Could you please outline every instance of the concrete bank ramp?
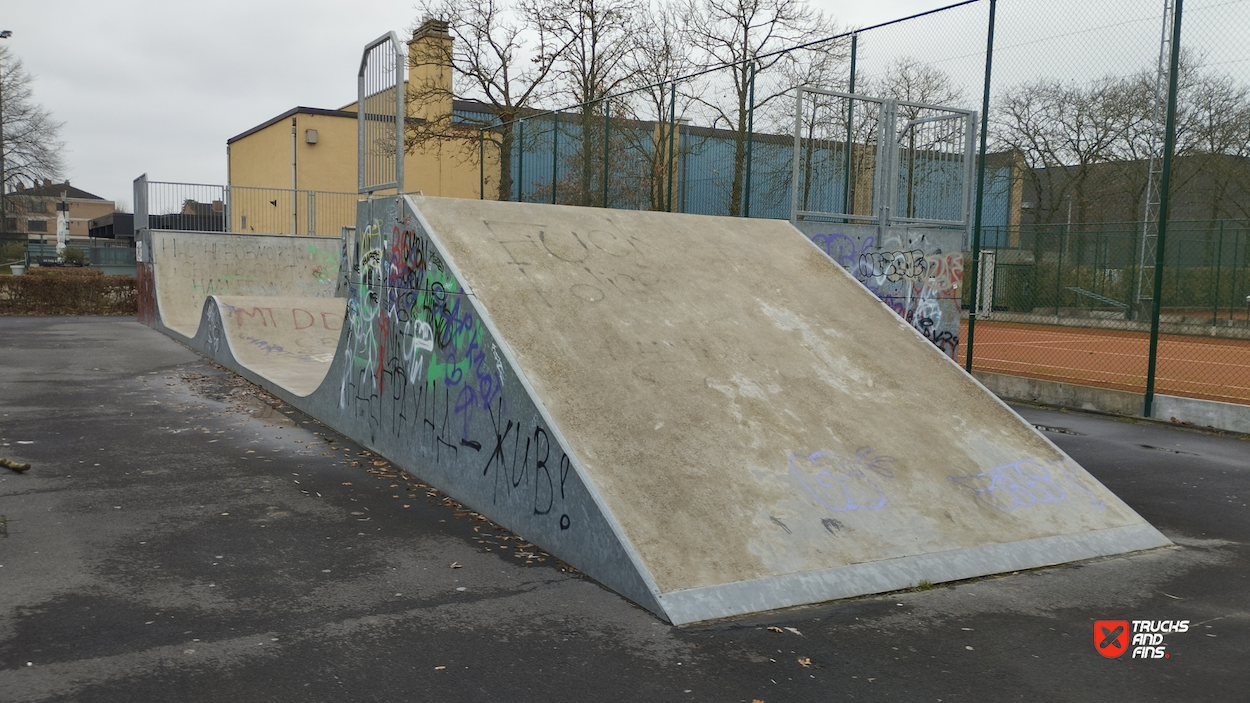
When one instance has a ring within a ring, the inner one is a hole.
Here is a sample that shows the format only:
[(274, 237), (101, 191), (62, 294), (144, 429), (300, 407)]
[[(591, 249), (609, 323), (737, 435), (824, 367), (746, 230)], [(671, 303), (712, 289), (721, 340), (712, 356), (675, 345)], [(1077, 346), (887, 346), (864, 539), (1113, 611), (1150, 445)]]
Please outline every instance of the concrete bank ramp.
[(418, 197), (361, 202), (356, 236), (348, 245), (350, 293), (338, 351), (324, 383), (307, 397), (274, 391), (650, 610), (678, 624), (1163, 546), (1165, 537), (982, 387), (787, 222)]

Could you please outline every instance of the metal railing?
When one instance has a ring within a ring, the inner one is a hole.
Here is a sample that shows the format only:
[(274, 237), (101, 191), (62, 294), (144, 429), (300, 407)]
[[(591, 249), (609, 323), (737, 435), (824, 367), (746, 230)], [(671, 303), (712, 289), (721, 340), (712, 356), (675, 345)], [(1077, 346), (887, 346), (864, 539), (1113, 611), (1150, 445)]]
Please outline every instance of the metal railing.
[(361, 195), (353, 193), (148, 181), (139, 178), (135, 183), (136, 229), (142, 228), (138, 205), (145, 207), (147, 226), (151, 229), (184, 230), (274, 234), (295, 234), (317, 236), (339, 236), (343, 226), (355, 226), (356, 204)]

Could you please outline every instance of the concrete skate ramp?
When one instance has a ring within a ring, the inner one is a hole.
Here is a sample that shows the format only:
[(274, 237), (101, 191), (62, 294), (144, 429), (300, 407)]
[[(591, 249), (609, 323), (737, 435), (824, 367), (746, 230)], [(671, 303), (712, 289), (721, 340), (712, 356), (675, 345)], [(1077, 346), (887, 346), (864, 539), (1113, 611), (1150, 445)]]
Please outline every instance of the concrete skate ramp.
[(796, 601), (811, 600), (1032, 566), (1167, 543), (1152, 527), (945, 356), (785, 222), (425, 198), (416, 206), (505, 341), (524, 374), (653, 580), (668, 611), (701, 616)]
[[(1163, 546), (1169, 542), (1096, 480), (988, 392), (787, 222), (418, 197), (361, 201), (355, 238), (345, 243), (347, 307), (334, 358), (319, 387), (305, 394), (333, 334), (333, 301), (321, 308), (286, 293), (266, 302), (234, 290), (204, 305), (190, 344), (650, 610), (678, 624)], [(301, 359), (297, 341), (276, 337), (288, 321), (292, 331), (321, 338)], [(168, 284), (157, 248), (155, 288)], [(297, 382), (279, 375), (302, 364)], [(327, 313), (322, 330), (303, 326)]]
[(340, 260), (340, 240), (320, 237), (249, 235), (207, 232), (154, 231), (150, 235), (150, 261), (154, 268), (156, 300), (163, 325), (185, 337), (194, 337), (199, 329), (205, 299), (210, 295), (314, 297), (333, 298)]
[(340, 298), (303, 298), (247, 296), (212, 296), (221, 324), (221, 340), (229, 344), (232, 355), (243, 366), (299, 396), (309, 395), (321, 385), (330, 367), (338, 346), (347, 301)]
[(202, 338), (201, 348), (221, 354), (225, 346), (241, 366), (297, 395), (306, 396), (318, 388), (326, 377), (339, 341), (346, 301), (334, 296), (341, 256), (340, 239), (191, 232), (153, 231), (149, 238), (156, 300), (162, 325), (185, 341)]

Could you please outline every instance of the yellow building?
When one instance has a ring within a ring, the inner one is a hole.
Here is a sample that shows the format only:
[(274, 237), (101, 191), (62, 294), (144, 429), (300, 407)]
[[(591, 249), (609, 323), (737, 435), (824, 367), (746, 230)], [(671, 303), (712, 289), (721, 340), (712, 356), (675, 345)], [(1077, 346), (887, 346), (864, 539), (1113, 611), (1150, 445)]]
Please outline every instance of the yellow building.
[[(228, 140), (228, 180), (232, 190), (232, 226), (245, 232), (246, 188), (261, 188), (348, 193), (357, 193), (357, 127), (355, 102), (338, 110), (296, 107)], [(422, 125), (443, 125), (437, 137), (409, 147), (404, 163), (404, 192), (420, 191), (427, 195), (468, 198), (480, 198), (479, 133), (477, 125), (491, 121), (490, 107), (482, 102), (451, 100), (451, 38), (444, 23), (428, 20), (409, 40), (409, 81), (415, 86), (424, 86), (423, 94), (446, 94), (446, 99), (407, 102), (406, 117), (410, 140)], [(278, 218), (296, 219), (295, 231), (303, 231), (299, 211), (309, 207), (299, 198), (269, 200), (257, 196), (257, 218), (267, 203)], [(487, 174), (486, 188), (498, 182), (495, 174)], [(497, 161), (488, 155), (488, 167), (498, 171)], [(431, 84), (444, 90), (428, 91)]]

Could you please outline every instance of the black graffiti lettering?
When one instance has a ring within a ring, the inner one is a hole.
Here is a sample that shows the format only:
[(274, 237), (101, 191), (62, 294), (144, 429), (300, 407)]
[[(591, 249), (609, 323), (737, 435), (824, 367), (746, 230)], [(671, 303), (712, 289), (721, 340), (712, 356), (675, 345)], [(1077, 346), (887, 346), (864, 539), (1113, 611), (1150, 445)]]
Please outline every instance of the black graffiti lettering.
[(566, 498), (565, 491), (565, 484), (571, 465), (568, 455), (562, 453), (560, 461), (560, 492), (562, 501)]
[(561, 531), (569, 529), (571, 522), (569, 516), (566, 514), (562, 514), (560, 518), (559, 524)]
[[(437, 380), (428, 384), (422, 385), (420, 406), (422, 407), (421, 414), (423, 427), (428, 430), (429, 442), (423, 441), (419, 444), (424, 448), (432, 448), (435, 440), (436, 426), (432, 419), (434, 415), (435, 396), (437, 391)], [(426, 433), (422, 432), (422, 436), (424, 437)]]
[(503, 422), (502, 399), (500, 399), (499, 409), (500, 413), (497, 419), (493, 409), (488, 408), (495, 435), (495, 448), (483, 471), (483, 476), (488, 475), (492, 467), (498, 465), (495, 483), (496, 489), (493, 495), (492, 502), (497, 501), (497, 494), (498, 478), (502, 472), (506, 470), (506, 462), (504, 454), (504, 444), (508, 435), (512, 431), (514, 424), (512, 420), (507, 420), (506, 426), (501, 434), (499, 425)]
[(463, 438), (459, 441), (461, 446), (469, 447), (477, 451), (481, 451), (481, 445), (479, 442)]
[[(550, 453), (550, 442), (544, 429), (540, 427), (535, 427), (534, 435), (535, 453), (535, 488), (533, 512), (537, 515), (545, 515), (550, 513), (554, 503), (554, 488), (551, 475), (547, 467), (547, 463)], [(540, 475), (545, 477), (547, 500), (546, 506), (543, 510), (539, 508), (540, 503), (539, 492), (543, 484)]]
[(450, 436), (448, 429), (449, 419), (450, 415), (449, 410), (450, 404), (449, 389), (444, 385), (445, 398), (444, 407), (444, 416), (441, 429), (436, 438), (437, 443), (436, 448), (436, 463), (441, 461), (441, 449), (445, 447), (451, 450), (458, 456), (458, 447), (445, 439)]
[(512, 488), (517, 488), (524, 479), (527, 469), (530, 447), (530, 438), (527, 437), (526, 449), (524, 459), (520, 464), (520, 475), (515, 474), (518, 465), (517, 458), (521, 432), (518, 424), (518, 431), (514, 440), (514, 449), (511, 464), (509, 468), (509, 475), (512, 484)]

